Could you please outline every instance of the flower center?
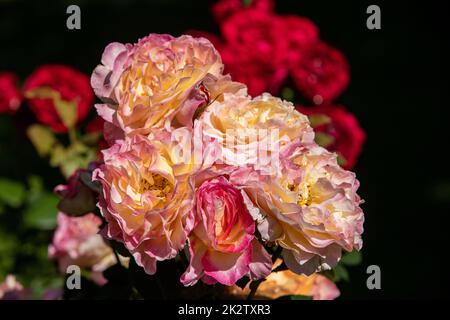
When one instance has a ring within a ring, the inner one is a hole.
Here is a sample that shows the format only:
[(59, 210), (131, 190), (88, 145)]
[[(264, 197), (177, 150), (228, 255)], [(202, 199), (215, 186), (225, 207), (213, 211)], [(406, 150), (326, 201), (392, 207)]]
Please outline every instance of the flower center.
[(159, 174), (152, 173), (145, 178), (142, 178), (140, 182), (140, 192), (143, 193), (150, 191), (156, 191), (156, 196), (161, 198), (165, 198), (173, 189), (172, 184), (166, 178)]
[(299, 206), (309, 206), (312, 204), (313, 198), (311, 191), (311, 185), (308, 183), (302, 183), (304, 184), (296, 185), (292, 184), (288, 184), (288, 188), (290, 191), (294, 191), (296, 192), (298, 196), (297, 203)]

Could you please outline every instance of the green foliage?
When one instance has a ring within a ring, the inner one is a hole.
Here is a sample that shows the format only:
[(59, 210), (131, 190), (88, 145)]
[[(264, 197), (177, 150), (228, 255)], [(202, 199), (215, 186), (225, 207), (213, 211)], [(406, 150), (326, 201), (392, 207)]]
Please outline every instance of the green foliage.
[(55, 137), (52, 131), (47, 127), (39, 124), (35, 124), (30, 126), (27, 130), (27, 134), (40, 156), (42, 157), (46, 156), (50, 154), (52, 149), (57, 142)]
[(323, 125), (331, 123), (331, 118), (328, 117), (328, 116), (321, 114), (313, 114), (308, 117), (311, 125), (314, 128)]
[(81, 168), (86, 168), (88, 164), (96, 159), (96, 149), (88, 146), (80, 142), (73, 142), (69, 147), (65, 148), (61, 146), (57, 146), (52, 153), (52, 156), (50, 160), (50, 164), (55, 167), (59, 167), (61, 171), (65, 177), (69, 177), (76, 169)]
[(335, 138), (332, 136), (323, 132), (316, 132), (315, 137), (315, 139), (316, 143), (325, 148), (331, 145), (335, 142)]
[(351, 252), (344, 254), (340, 262), (348, 266), (356, 266), (362, 263), (362, 254), (358, 251), (355, 250)]
[(18, 246), (16, 240), (15, 236), (9, 234), (5, 232), (0, 229), (0, 268), (0, 282), (7, 274), (6, 270), (11, 270), (14, 266), (14, 256)]
[(24, 222), (27, 227), (39, 229), (44, 230), (49, 230), (53, 229), (56, 225), (57, 204), (59, 200), (55, 195), (51, 193), (46, 192), (39, 195), (35, 201), (29, 205), (25, 212)]
[(20, 206), (23, 202), (25, 198), (25, 189), (24, 185), (19, 182), (4, 178), (0, 178), (0, 202), (8, 206), (16, 208)]
[(67, 147), (58, 142), (53, 132), (48, 128), (42, 125), (34, 124), (27, 129), (27, 134), (36, 150), (41, 157), (51, 157), (49, 162), (52, 167), (59, 167), (62, 173), (65, 177), (69, 177), (75, 170), (81, 167), (87, 167), (89, 163), (95, 160), (97, 151), (96, 146), (100, 138), (100, 134), (96, 133), (85, 135), (78, 140), (77, 133), (72, 131), (70, 135), (71, 139), (71, 144)]
[(355, 250), (351, 252), (343, 254), (342, 258), (336, 267), (331, 270), (321, 272), (322, 275), (330, 279), (331, 281), (336, 282), (344, 281), (346, 282), (350, 281), (350, 277), (349, 273), (347, 269), (349, 267), (353, 267), (361, 264), (362, 260), (362, 254), (358, 251)]
[(333, 269), (334, 273), (334, 282), (346, 281), (347, 283), (350, 279), (349, 274), (347, 270), (342, 264), (339, 264)]
[(42, 178), (35, 176), (30, 176), (26, 182), (0, 178), (1, 201), (4, 205), (3, 213), (0, 217), (0, 283), (9, 274), (15, 274), (23, 285), (33, 289), (33, 297), (39, 298), (46, 289), (61, 287), (63, 279), (56, 270), (54, 262), (48, 259), (48, 246), (52, 238), (52, 229), (55, 225), (57, 212), (56, 208), (57, 198), (51, 191), (46, 190)]

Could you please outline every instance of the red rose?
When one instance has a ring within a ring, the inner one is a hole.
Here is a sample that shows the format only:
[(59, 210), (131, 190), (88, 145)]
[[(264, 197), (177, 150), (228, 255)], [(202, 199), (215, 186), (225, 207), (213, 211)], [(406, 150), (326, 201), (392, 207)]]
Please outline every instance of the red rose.
[[(310, 117), (311, 124), (316, 132), (316, 141), (320, 144), (324, 146), (330, 151), (338, 153), (343, 167), (348, 170), (353, 168), (361, 152), (362, 146), (366, 137), (364, 130), (360, 127), (356, 117), (342, 106), (328, 106), (298, 107), (298, 111)], [(323, 141), (317, 141), (321, 139)]]
[(251, 0), (249, 5), (245, 5), (244, 0), (221, 0), (212, 6), (212, 11), (213, 15), (217, 22), (221, 23), (237, 12), (244, 10), (253, 10), (265, 12), (271, 12), (274, 8), (275, 5), (274, 0)]
[(253, 58), (253, 55), (248, 53), (248, 51), (230, 46), (225, 46), (220, 50), (226, 73), (230, 73), (234, 80), (243, 83), (248, 87), (248, 91), (251, 96), (258, 96), (264, 92), (268, 92), (275, 95), (279, 92), (280, 88), (286, 77), (287, 73), (287, 68), (278, 68), (269, 64), (262, 63)]
[(288, 60), (290, 64), (296, 66), (303, 59), (303, 55), (307, 52), (310, 47), (319, 41), (319, 31), (315, 24), (308, 19), (294, 15), (282, 16), (285, 27), (285, 34), (288, 35), (287, 38), (289, 47), (287, 52)]
[(331, 101), (339, 95), (347, 86), (349, 82), (349, 66), (344, 56), (336, 49), (322, 42), (318, 42), (314, 45), (309, 47), (304, 53), (296, 66), (293, 66), (291, 73), (294, 83), (299, 91), (307, 98), (316, 104), (320, 104)]
[(284, 24), (282, 20), (279, 16), (265, 12), (245, 10), (235, 14), (222, 24), (221, 29), (222, 33), (227, 45), (237, 48), (250, 57), (260, 62), (278, 66), (286, 60), (286, 52), (288, 48), (288, 42), (286, 37)]
[(242, 82), (248, 86), (249, 92), (253, 96), (258, 95), (266, 91), (276, 94), (287, 75), (286, 53), (288, 48), (288, 42), (284, 33), (284, 25), (282, 19), (278, 16), (268, 13), (260, 11), (255, 11), (245, 10), (235, 14), (222, 24), (222, 31), (225, 41), (223, 48), (219, 48), (225, 67), (225, 71), (230, 73), (234, 80)]
[[(76, 122), (79, 122), (86, 117), (94, 101), (94, 94), (90, 86), (89, 78), (84, 74), (70, 67), (62, 65), (43, 65), (36, 70), (26, 81), (25, 86), (25, 92), (38, 88), (43, 88), (48, 87), (59, 93), (62, 100), (67, 101), (77, 101), (77, 118)], [(52, 98), (28, 98), (28, 104), (40, 122), (49, 126), (56, 132), (61, 133), (67, 132), (68, 128), (64, 124), (57, 112)]]
[(18, 82), (17, 78), (14, 74), (7, 72), (2, 72), (0, 75), (0, 113), (14, 113), (20, 106), (22, 100), (22, 96), (18, 88)]

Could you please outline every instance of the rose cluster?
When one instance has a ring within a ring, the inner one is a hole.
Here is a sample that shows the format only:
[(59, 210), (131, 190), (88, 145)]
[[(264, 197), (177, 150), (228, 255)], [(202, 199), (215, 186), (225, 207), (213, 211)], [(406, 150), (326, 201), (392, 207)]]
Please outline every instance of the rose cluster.
[[(317, 144), (308, 117), (296, 110), (293, 104), (266, 93), (254, 98), (248, 95), (246, 85), (234, 81), (225, 73), (222, 58), (209, 40), (185, 35), (177, 38), (167, 35), (151, 34), (134, 44), (111, 43), (105, 48), (101, 61), (92, 74), (91, 83), (95, 93), (104, 102), (95, 106), (104, 121), (104, 137), (110, 148), (103, 150), (103, 162), (93, 171), (93, 182), (101, 185), (98, 206), (106, 223), (102, 234), (108, 238), (122, 243), (137, 263), (149, 274), (156, 274), (158, 262), (181, 256), (187, 257), (188, 265), (180, 280), (186, 287), (198, 283), (232, 285), (245, 276), (253, 280), (265, 278), (271, 273), (274, 261), (279, 257), (293, 273), (308, 275), (331, 268), (337, 264), (343, 251), (361, 250), (364, 215), (360, 207), (362, 201), (356, 192), (359, 185), (354, 173), (345, 170), (337, 163), (337, 156)], [(277, 45), (280, 52), (294, 44), (251, 40), (255, 31), (239, 32), (240, 42), (263, 48)], [(266, 55), (261, 55), (261, 59), (279, 59)], [(249, 73), (249, 77), (258, 78), (258, 73)], [(233, 29), (227, 28), (228, 35), (233, 36)], [(255, 15), (255, 24), (262, 22)]]
[(192, 31), (191, 34), (208, 38), (220, 52), (227, 72), (236, 80), (247, 85), (249, 93), (254, 96), (267, 92), (285, 97), (290, 100), (295, 99), (301, 111), (309, 116), (322, 119), (316, 142), (329, 150), (338, 153), (340, 164), (347, 169), (353, 169), (365, 139), (365, 135), (354, 115), (341, 106), (336, 107), (335, 101), (348, 86), (350, 78), (349, 65), (344, 55), (336, 48), (320, 39), (318, 28), (310, 19), (295, 15), (280, 15), (275, 13), (275, 0), (254, 0), (250, 1), (232, 0), (220, 0), (211, 7), (213, 15), (219, 26), (221, 37), (202, 31)]

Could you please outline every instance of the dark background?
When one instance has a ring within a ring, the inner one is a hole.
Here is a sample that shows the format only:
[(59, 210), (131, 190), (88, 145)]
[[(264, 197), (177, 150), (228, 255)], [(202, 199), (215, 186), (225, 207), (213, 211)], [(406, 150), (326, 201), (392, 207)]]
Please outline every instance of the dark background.
[[(309, 18), (318, 25), (322, 39), (342, 50), (349, 60), (351, 68), (351, 85), (338, 100), (357, 116), (368, 137), (363, 153), (355, 170), (361, 183), (360, 193), (366, 202), (363, 206), (366, 217), (362, 266), (350, 268), (351, 283), (340, 283), (343, 298), (440, 298), (448, 296), (447, 284), (449, 276), (447, 264), (449, 232), (447, 225), (450, 203), (450, 187), (449, 158), (447, 154), (450, 119), (448, 96), (449, 92), (448, 45), (450, 40), (447, 25), (450, 15), (449, 6), (446, 1), (428, 1), (419, 3), (403, 1), (326, 1), (322, 0), (298, 1), (277, 0), (277, 13), (298, 14)], [(45, 63), (65, 63), (89, 74), (99, 62), (104, 47), (112, 41), (133, 42), (151, 32), (178, 35), (192, 29), (219, 32), (209, 10), (212, 1), (195, 0), (109, 1), (10, 1), (0, 0), (0, 70), (10, 70), (25, 78), (38, 66)], [(61, 179), (56, 170), (47, 169), (44, 161), (30, 155), (25, 163), (19, 165), (15, 159), (2, 159), (0, 175), (20, 178), (28, 172), (47, 172), (47, 180)], [(366, 7), (374, 3), (381, 7), (382, 30), (368, 30), (366, 26)], [(81, 30), (70, 31), (66, 27), (66, 7), (72, 3), (81, 6)], [(366, 267), (373, 264), (381, 267), (381, 290), (367, 290), (366, 285)], [(24, 148), (17, 146), (12, 153), (23, 159)]]

